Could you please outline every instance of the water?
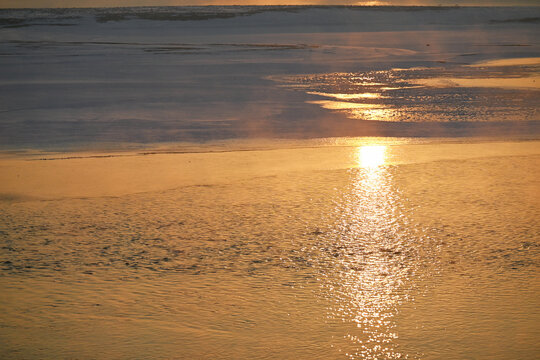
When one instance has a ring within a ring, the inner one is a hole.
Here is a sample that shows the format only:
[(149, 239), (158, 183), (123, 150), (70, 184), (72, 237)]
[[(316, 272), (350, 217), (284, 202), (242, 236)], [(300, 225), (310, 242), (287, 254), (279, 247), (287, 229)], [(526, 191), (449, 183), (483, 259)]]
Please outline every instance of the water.
[(307, 92), (315, 98), (309, 102), (336, 113), (344, 113), (349, 119), (388, 122), (452, 123), (517, 121), (522, 122), (537, 120), (539, 108), (537, 80), (540, 80), (538, 76), (538, 59), (532, 59), (535, 63), (528, 65), (517, 65), (509, 61), (509, 66), (492, 66), (448, 65), (444, 67), (397, 69), (350, 73), (330, 73), (286, 76), (274, 79), (288, 88)]
[[(1, 327), (2, 357), (11, 358), (255, 358), (367, 358), (483, 358), (488, 359), (535, 358), (538, 353), (539, 229), (537, 222), (539, 159), (537, 142), (489, 143), (471, 144), (367, 145), (287, 150), (275, 161), (276, 150), (262, 151), (255, 157), (271, 168), (280, 161), (286, 170), (252, 176), (253, 170), (236, 179), (225, 174), (223, 181), (200, 179), (200, 185), (190, 185), (105, 197), (60, 197), (48, 200), (3, 199), (0, 210), (2, 214)], [(90, 167), (107, 159), (46, 160), (45, 164), (59, 163), (77, 172), (76, 162), (85, 160)], [(121, 169), (111, 176), (127, 183), (137, 174)], [(338, 168), (330, 168), (316, 160), (329, 151)], [(300, 164), (294, 154), (313, 165), (290, 170), (287, 163)], [(193, 154), (164, 154), (173, 164)], [(238, 153), (247, 159), (251, 151)], [(235, 172), (247, 170), (240, 165)]]
[[(538, 135), (538, 30), (534, 19), (540, 16), (538, 8), (361, 7), (158, 7), (152, 8), (26, 10), (0, 10), (0, 69), (0, 146), (5, 150), (32, 148), (59, 150), (87, 148), (119, 148), (118, 142), (143, 145), (165, 142), (203, 142), (231, 139), (296, 139), (357, 136), (428, 137)], [(511, 61), (483, 67), (474, 65), (496, 59), (506, 59)], [(336, 94), (354, 96), (347, 99), (334, 98)], [(536, 60), (528, 63), (514, 60), (523, 58)]]
[(369, 7), (158, 7), (154, 8), (0, 10), (0, 358), (18, 359), (69, 358), (298, 359), (536, 359), (540, 353), (539, 194), (538, 8)]

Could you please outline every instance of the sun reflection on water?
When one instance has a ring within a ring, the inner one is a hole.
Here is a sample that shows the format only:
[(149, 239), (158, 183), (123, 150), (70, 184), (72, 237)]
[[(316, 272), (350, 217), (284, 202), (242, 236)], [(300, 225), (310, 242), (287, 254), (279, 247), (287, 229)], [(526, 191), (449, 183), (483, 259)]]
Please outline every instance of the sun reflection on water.
[(363, 146), (358, 148), (357, 156), (359, 165), (363, 167), (377, 167), (381, 165), (384, 165), (385, 161), (386, 150), (386, 146), (380, 145), (374, 146)]
[(376, 99), (385, 98), (385, 96), (383, 96), (379, 93), (368, 93), (370, 92), (362, 93), (354, 93), (350, 94), (346, 93), (335, 93), (313, 92), (306, 92), (309, 94), (313, 95), (317, 95), (325, 97), (334, 98), (340, 100), (345, 100), (368, 99)]
[(396, 343), (398, 336), (393, 318), (402, 302), (406, 300), (406, 285), (410, 271), (406, 259), (406, 236), (399, 225), (401, 220), (399, 201), (399, 194), (393, 181), (391, 168), (385, 166), (387, 147), (378, 145), (358, 147), (355, 151), (359, 167), (350, 170), (351, 181), (348, 192), (336, 210), (341, 212), (339, 230), (334, 241), (348, 253), (336, 265), (337, 272), (333, 278), (336, 283), (330, 285), (335, 308), (330, 309), (330, 316), (351, 324), (351, 329), (345, 338), (357, 350), (346, 354), (352, 359), (403, 358), (404, 354), (400, 353)]
[[(310, 95), (306, 102), (339, 115), (343, 118), (364, 121), (391, 122), (449, 122), (520, 121), (537, 119), (538, 105), (536, 92), (539, 88), (538, 57), (524, 59), (510, 59), (490, 61), (466, 66), (456, 65), (441, 67), (423, 67), (397, 68), (364, 72), (345, 72), (293, 75), (272, 78), (286, 85), (282, 85)], [(488, 88), (490, 96), (485, 95)]]

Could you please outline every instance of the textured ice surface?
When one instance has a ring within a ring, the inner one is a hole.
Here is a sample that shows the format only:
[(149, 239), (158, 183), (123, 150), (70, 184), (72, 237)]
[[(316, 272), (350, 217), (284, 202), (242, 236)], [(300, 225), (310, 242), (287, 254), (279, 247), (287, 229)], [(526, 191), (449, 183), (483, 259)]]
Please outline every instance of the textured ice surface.
[[(521, 20), (537, 17), (539, 8), (279, 7), (224, 7), (182, 8), (155, 8), (24, 10), (0, 10), (0, 142), (4, 148), (36, 147), (61, 148), (120, 142), (141, 143), (257, 138), (316, 138), (332, 136), (442, 136), (538, 134), (538, 90), (488, 87), (430, 87), (411, 80), (445, 78), (489, 79), (493, 78), (530, 79), (538, 74), (538, 66), (524, 64), (497, 68), (465, 67), (485, 60), (538, 57), (537, 22)], [(335, 111), (336, 104), (319, 103), (330, 100), (312, 92), (361, 94), (372, 90), (384, 97), (346, 101), (369, 106), (348, 111)], [(297, 79), (308, 91), (292, 90), (293, 81), (284, 86), (274, 79)], [(355, 84), (354, 79), (362, 76), (373, 77), (372, 83)]]

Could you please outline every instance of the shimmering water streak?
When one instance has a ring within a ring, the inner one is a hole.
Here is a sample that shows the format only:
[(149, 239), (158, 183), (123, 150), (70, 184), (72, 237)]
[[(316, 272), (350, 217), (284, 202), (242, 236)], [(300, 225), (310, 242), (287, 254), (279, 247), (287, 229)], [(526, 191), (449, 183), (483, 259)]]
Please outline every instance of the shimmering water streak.
[(400, 226), (403, 217), (398, 206), (399, 194), (393, 182), (392, 174), (385, 165), (386, 146), (359, 146), (356, 151), (358, 168), (350, 170), (351, 181), (350, 189), (335, 211), (341, 215), (333, 240), (348, 254), (340, 260), (340, 266), (336, 268), (336, 274), (328, 278), (334, 280), (322, 285), (329, 288), (336, 305), (329, 309), (329, 316), (356, 325), (345, 337), (354, 345), (348, 347), (347, 357), (354, 359), (402, 358), (406, 355), (400, 352), (395, 342), (398, 337), (396, 326), (393, 318), (402, 302), (407, 301), (408, 278), (413, 270), (410, 264), (402, 262), (402, 255), (405, 251), (407, 235)]
[[(377, 93), (365, 93), (345, 94), (337, 93), (339, 94), (332, 93), (314, 92), (308, 92), (308, 94), (315, 95), (343, 100), (366, 99), (376, 99), (384, 97), (381, 94)], [(376, 85), (378, 84), (373, 84)]]
[(362, 146), (358, 148), (358, 162), (360, 166), (365, 167), (371, 168), (380, 166), (385, 164), (385, 158), (386, 146), (382, 145), (375, 145), (371, 146)]
[(537, 57), (523, 59), (508, 59), (461, 66), (414, 67), (406, 69), (398, 68), (360, 73), (332, 73), (274, 77), (273, 79), (286, 84), (296, 91), (304, 91), (310, 95), (325, 98), (306, 101), (328, 110), (341, 113), (352, 119), (393, 122), (473, 122), (538, 120), (537, 114), (540, 109), (538, 100), (540, 66)]

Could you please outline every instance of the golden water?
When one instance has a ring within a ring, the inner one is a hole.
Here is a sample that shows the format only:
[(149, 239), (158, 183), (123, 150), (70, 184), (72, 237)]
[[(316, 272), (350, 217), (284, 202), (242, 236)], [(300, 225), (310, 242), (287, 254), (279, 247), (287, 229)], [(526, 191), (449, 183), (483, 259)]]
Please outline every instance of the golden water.
[(15, 359), (69, 358), (302, 359), (382, 359), (405, 358), (444, 359), (534, 359), (540, 352), (540, 300), (539, 262), (540, 148), (538, 142), (492, 143), (406, 144), (400, 145), (378, 144), (202, 154), (174, 154), (57, 160), (3, 160), (0, 236), (0, 357)]

